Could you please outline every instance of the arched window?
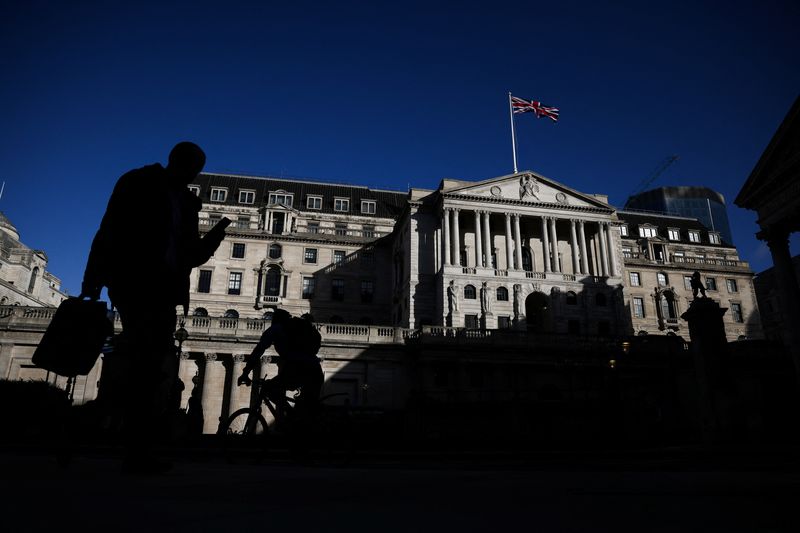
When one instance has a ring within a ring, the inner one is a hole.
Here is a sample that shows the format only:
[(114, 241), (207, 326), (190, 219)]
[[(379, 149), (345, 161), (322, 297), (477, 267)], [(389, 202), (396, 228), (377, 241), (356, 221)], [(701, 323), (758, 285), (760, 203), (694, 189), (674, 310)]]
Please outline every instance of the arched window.
[(34, 289), (37, 277), (39, 272), (39, 268), (38, 267), (34, 267), (32, 271), (30, 280), (29, 285), (27, 291), (28, 293), (32, 293)]
[(281, 276), (281, 270), (277, 267), (273, 266), (268, 269), (266, 276), (265, 289), (265, 296), (279, 296), (280, 292)]
[(573, 291), (568, 291), (566, 294), (566, 301), (567, 305), (577, 305), (578, 301), (576, 293)]
[(223, 317), (226, 318), (230, 318), (237, 319), (239, 318), (239, 314), (236, 310), (232, 309), (227, 309), (229, 310), (226, 310)]
[(344, 323), (344, 322), (343, 318), (337, 315), (332, 315), (329, 321), (332, 324), (340, 324)]
[(274, 311), (272, 310), (268, 310), (263, 313), (262, 318), (265, 320), (271, 321), (273, 317), (274, 313)]
[(659, 303), (661, 311), (661, 315), (662, 319), (673, 319), (677, 318), (674, 299), (674, 295), (671, 291), (667, 290), (661, 294)]
[(464, 288), (464, 298), (467, 299), (472, 299), (472, 300), (476, 299), (476, 290), (474, 286), (470, 285), (466, 285)]
[(601, 307), (605, 307), (607, 304), (607, 298), (605, 294), (603, 293), (597, 293), (595, 297), (595, 305)]
[(524, 271), (533, 271), (533, 266), (532, 255), (530, 249), (527, 247), (522, 247), (522, 267)]
[(282, 248), (280, 244), (274, 243), (270, 245), (269, 250), (269, 258), (273, 259), (277, 259), (281, 257), (282, 253)]
[(198, 317), (208, 317), (208, 312), (205, 308), (201, 307), (197, 307), (193, 312), (193, 316)]
[(496, 297), (497, 301), (508, 301), (509, 299), (509, 295), (508, 291), (504, 286), (503, 288), (502, 286), (497, 288), (496, 293)]

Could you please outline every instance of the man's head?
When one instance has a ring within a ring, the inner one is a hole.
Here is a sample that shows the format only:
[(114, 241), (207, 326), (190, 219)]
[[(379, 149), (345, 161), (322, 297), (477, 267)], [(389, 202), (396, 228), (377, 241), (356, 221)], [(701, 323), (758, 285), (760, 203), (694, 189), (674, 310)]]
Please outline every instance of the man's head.
[(206, 158), (204, 153), (200, 147), (193, 143), (189, 142), (181, 142), (176, 145), (170, 153), (167, 168), (168, 173), (176, 180), (178, 185), (185, 186), (192, 182), (197, 175), (201, 172), (205, 164)]
[(276, 309), (273, 313), (272, 320), (273, 324), (278, 323), (283, 323), (288, 322), (291, 318), (290, 313), (283, 309)]

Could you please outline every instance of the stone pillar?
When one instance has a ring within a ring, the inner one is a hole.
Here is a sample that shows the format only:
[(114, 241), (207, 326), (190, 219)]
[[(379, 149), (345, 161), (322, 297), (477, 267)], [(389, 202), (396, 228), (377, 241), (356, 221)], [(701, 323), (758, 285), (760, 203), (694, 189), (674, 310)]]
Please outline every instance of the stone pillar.
[(570, 233), (571, 241), (570, 239), (571, 248), (573, 271), (576, 275), (580, 273), (580, 267), (578, 257), (578, 247), (576, 231), (576, 219), (570, 219)]
[(475, 235), (475, 250), (476, 254), (475, 261), (476, 267), (483, 267), (483, 249), (481, 233), (481, 219), (480, 221), (481, 211), (474, 211)]
[(590, 274), (589, 269), (588, 258), (586, 242), (585, 233), (584, 221), (580, 220), (578, 222), (578, 226), (580, 238), (580, 252), (582, 269), (582, 273), (586, 275)]
[(506, 243), (506, 270), (512, 270), (514, 263), (513, 250), (511, 228), (511, 216), (508, 212), (505, 215), (505, 227), (506, 231), (505, 235)]
[(205, 353), (205, 366), (201, 394), (201, 402), (203, 409), (203, 414), (204, 418), (203, 429), (203, 434), (213, 434), (217, 433), (220, 423), (220, 417), (222, 414), (222, 397), (224, 390), (224, 385), (225, 369), (215, 353)]
[(492, 254), (492, 247), (490, 227), (490, 212), (486, 211), (483, 214), (483, 239), (485, 259), (485, 268), (492, 268), (491, 260)]
[(181, 396), (180, 407), (186, 409), (188, 406), (188, 401), (195, 385), (193, 379), (197, 374), (198, 368), (196, 362), (190, 359), (190, 354), (187, 352), (182, 352), (180, 356), (179, 369), (179, 378), (184, 386)]
[(449, 212), (449, 208), (443, 208), (442, 225), (443, 229), (444, 243), (444, 265), (451, 265), (451, 258), (450, 256), (451, 252), (450, 229)]
[(616, 262), (614, 241), (613, 236), (613, 231), (610, 225), (606, 225), (606, 235), (608, 256), (609, 266), (609, 275), (613, 277), (619, 275)]
[(230, 383), (230, 396), (228, 406), (228, 414), (229, 416), (239, 409), (249, 405), (249, 389), (244, 387), (239, 387), (237, 383), (238, 377), (241, 375), (246, 355), (242, 354), (235, 354), (232, 356), (231, 369), (231, 373), (229, 377)]
[(541, 218), (542, 224), (543, 252), (544, 272), (551, 272), (550, 251), (550, 247), (548, 233), (547, 220), (546, 216)]
[(604, 235), (604, 222), (598, 222), (598, 237), (600, 248), (600, 267), (602, 276), (608, 276), (608, 261), (607, 250)]
[(783, 343), (788, 349), (794, 360), (797, 379), (800, 384), (800, 328), (796, 327), (800, 324), (800, 288), (794, 271), (789, 246), (789, 232), (776, 230), (771, 228), (767, 228), (756, 234), (759, 239), (766, 241), (771, 253), (776, 281), (779, 307), (784, 320), (784, 328)]
[(460, 209), (452, 209), (453, 217), (453, 264), (457, 266), (461, 266), (461, 256), (460, 231), (459, 218)]
[(552, 254), (552, 268), (553, 272), (561, 272), (562, 270), (559, 261), (558, 246), (558, 242), (556, 226), (556, 218), (551, 216), (550, 221), (551, 236)]
[(516, 256), (516, 269), (521, 270), (523, 269), (522, 252), (522, 245), (520, 225), (520, 215), (514, 215), (515, 246)]

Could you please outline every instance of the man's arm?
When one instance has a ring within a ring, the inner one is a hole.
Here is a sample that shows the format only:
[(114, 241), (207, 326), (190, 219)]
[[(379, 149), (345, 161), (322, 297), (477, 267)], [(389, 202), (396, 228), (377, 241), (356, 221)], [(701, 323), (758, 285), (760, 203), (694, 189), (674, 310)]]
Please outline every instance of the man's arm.
[(262, 335), (259, 341), (251, 353), (247, 357), (245, 366), (240, 377), (238, 378), (237, 383), (239, 385), (245, 384), (249, 386), (251, 382), (249, 377), (250, 373), (255, 367), (259, 359), (272, 344), (273, 340), (273, 334), (271, 326)]

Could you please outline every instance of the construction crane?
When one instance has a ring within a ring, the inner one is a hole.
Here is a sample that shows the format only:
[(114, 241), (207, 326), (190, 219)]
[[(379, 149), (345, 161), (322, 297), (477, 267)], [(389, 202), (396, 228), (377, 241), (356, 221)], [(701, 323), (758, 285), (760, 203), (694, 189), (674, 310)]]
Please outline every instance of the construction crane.
[(646, 190), (648, 186), (652, 184), (669, 166), (679, 159), (679, 155), (672, 155), (662, 160), (651, 174), (650, 176), (641, 182), (637, 188), (629, 196), (629, 198)]

